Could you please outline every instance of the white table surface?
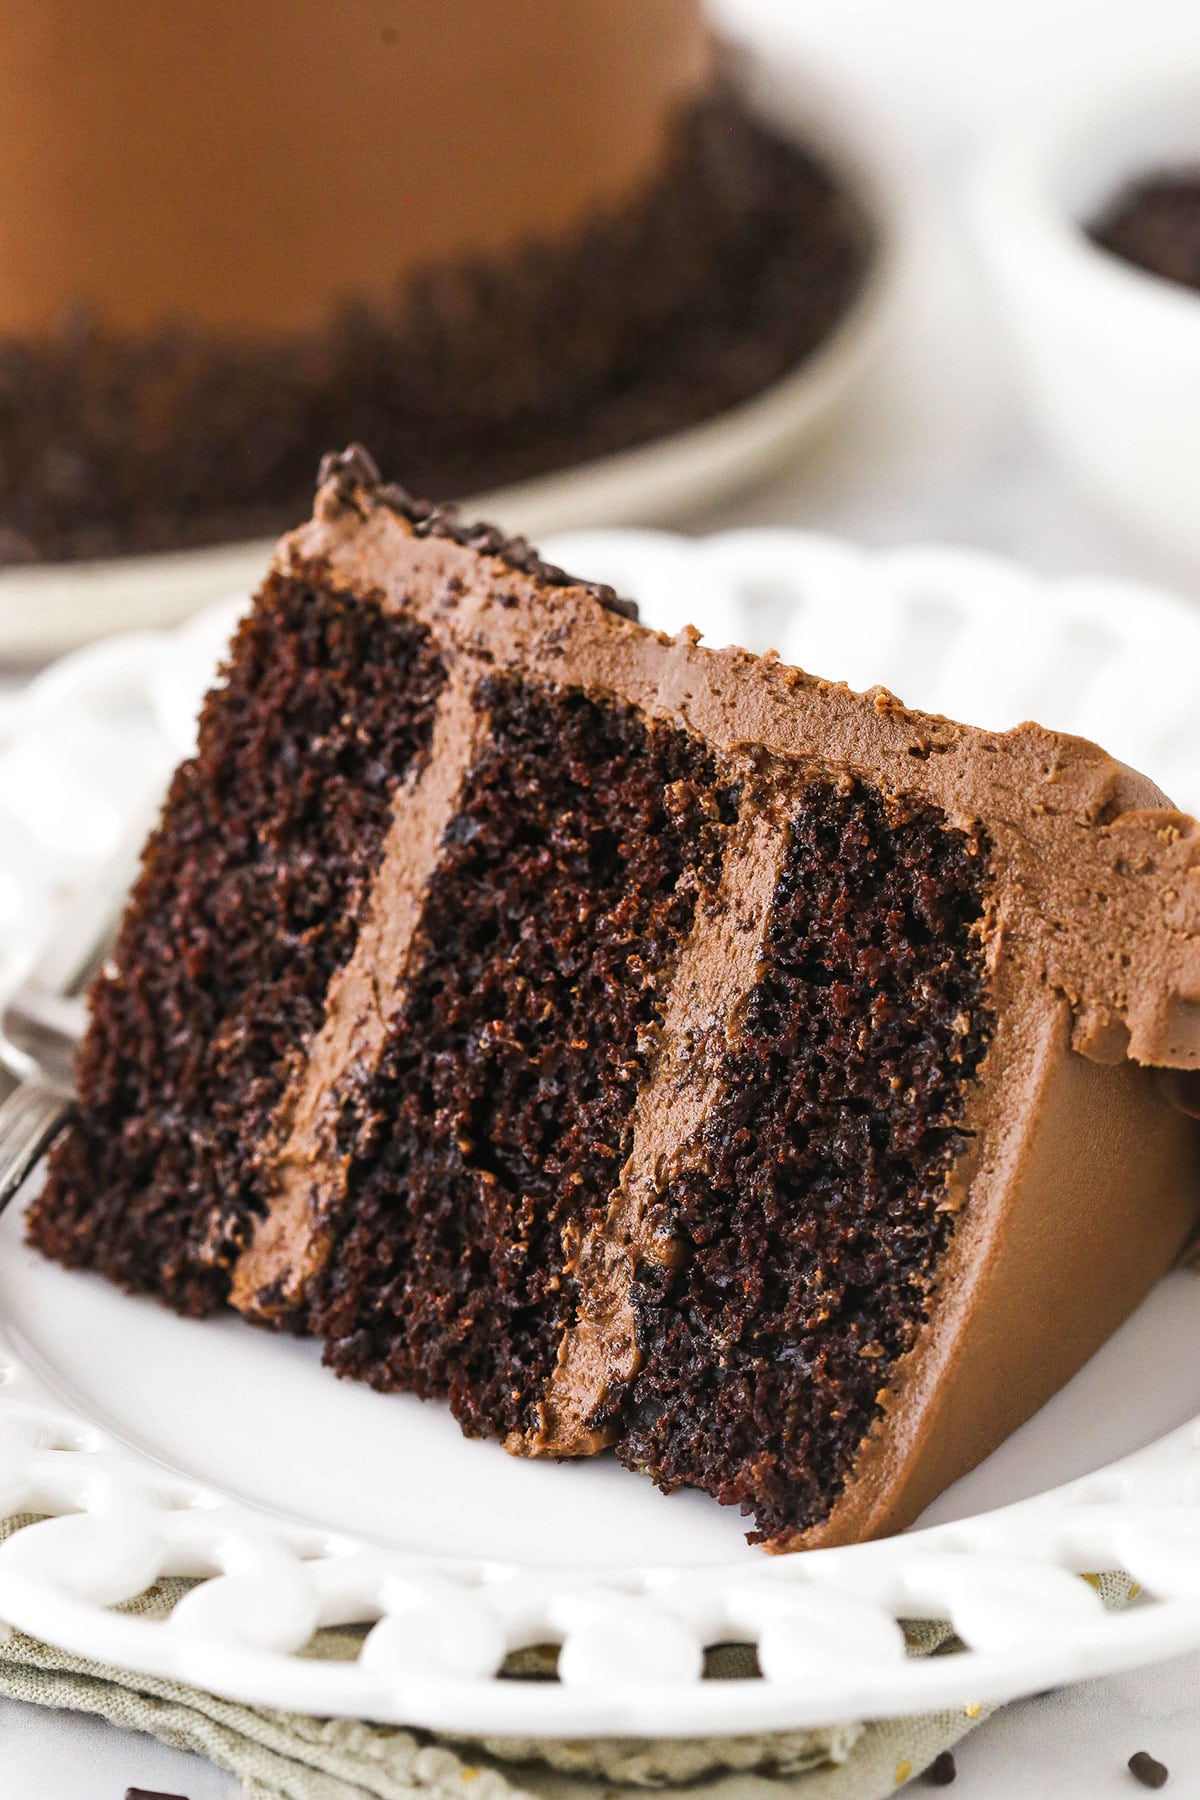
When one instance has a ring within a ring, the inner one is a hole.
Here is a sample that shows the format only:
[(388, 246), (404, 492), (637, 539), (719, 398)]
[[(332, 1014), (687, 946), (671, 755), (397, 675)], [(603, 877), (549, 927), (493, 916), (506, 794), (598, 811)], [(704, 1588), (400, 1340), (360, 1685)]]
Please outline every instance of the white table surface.
[[(1188, 0), (983, 0), (719, 0), (725, 15), (787, 28), (821, 61), (862, 88), (905, 131), (936, 199), (940, 222), (905, 329), (879, 375), (825, 440), (788, 472), (702, 518), (678, 521), (693, 530), (756, 524), (803, 524), (876, 544), (924, 540), (971, 543), (1024, 559), (1047, 571), (1116, 573), (1166, 583), (1200, 601), (1200, 572), (1174, 566), (1114, 520), (1053, 463), (1024, 424), (988, 325), (987, 304), (959, 242), (954, 213), (955, 186), (976, 143), (1085, 84), (1110, 81), (1118, 72), (1185, 58), (1200, 68), (1200, 8)], [(1200, 1659), (1200, 1652), (1161, 1667), (1090, 1683), (1008, 1708), (973, 1734), (960, 1748), (957, 1793), (965, 1800), (1115, 1800), (1141, 1792), (1124, 1767), (1131, 1752), (1145, 1748), (1171, 1767), (1170, 1796), (1200, 1796)], [(129, 1784), (205, 1800), (232, 1800), (237, 1784), (206, 1763), (87, 1719), (0, 1701), (0, 1797), (4, 1800), (120, 1800)]]

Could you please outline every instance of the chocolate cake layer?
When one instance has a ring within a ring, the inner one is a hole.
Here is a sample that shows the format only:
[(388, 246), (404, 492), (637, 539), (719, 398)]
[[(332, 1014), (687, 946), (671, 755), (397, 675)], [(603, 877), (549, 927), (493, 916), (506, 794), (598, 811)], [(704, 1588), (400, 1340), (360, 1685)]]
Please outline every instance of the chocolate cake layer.
[(207, 1313), (225, 1301), (233, 1264), (265, 1204), (262, 1157), (279, 1102), (325, 1015), (329, 982), (354, 949), (360, 913), (383, 850), (393, 788), (428, 744), (443, 671), (427, 630), (330, 587), (324, 571), (300, 568), (273, 576), (230, 650), (229, 678), (205, 706), (197, 755), (178, 771), (116, 947), (91, 993), (91, 1028), (79, 1066), (81, 1121), (62, 1149), (32, 1229), (44, 1250), (69, 1264), (97, 1268), (125, 1287), (156, 1293), (186, 1313)]
[[(269, 1117), (249, 1116), (241, 1148), (255, 1174), (236, 1229), (225, 1228), (234, 1303), (249, 1316), (320, 1331), (339, 1370), (449, 1400), (465, 1426), (530, 1455), (589, 1455), (607, 1446), (669, 1487), (693, 1483), (749, 1512), (771, 1548), (864, 1536), (903, 1523), (1065, 1381), (1177, 1255), (1196, 1218), (1196, 1123), (1174, 1107), (1160, 1070), (1200, 1068), (1200, 844), (1196, 825), (1095, 746), (1030, 727), (993, 735), (910, 712), (882, 690), (859, 696), (776, 663), (648, 632), (595, 595), (546, 576), (524, 547), (439, 526), (354, 455), (330, 465), (313, 523), (282, 544), (273, 580), (345, 597), (432, 660), (434, 693), (412, 648), (383, 656), (409, 711), (426, 695), (430, 750), (393, 769), (353, 935)], [(107, 1267), (97, 1246), (140, 1206), (129, 1164), (110, 1164), (94, 1045), (115, 1060), (124, 1023), (99, 988), (80, 1125), (58, 1155), (31, 1231), (53, 1253)], [(174, 800), (146, 867), (169, 861), (189, 815)], [(135, 1105), (137, 1126), (164, 1113), (151, 1062)], [(142, 1264), (108, 1271), (190, 1302)], [(151, 1192), (168, 1142), (161, 1131), (141, 1169)], [(143, 886), (125, 930), (131, 946), (155, 893)]]
[(635, 193), (562, 230), (406, 273), (391, 302), (346, 304), (320, 325), (256, 336), (176, 323), (132, 334), (77, 306), (54, 333), (0, 335), (0, 562), (98, 557), (273, 535), (308, 510), (313, 468), (326, 445), (360, 437), (427, 493), (467, 494), (585, 461), (696, 423), (763, 391), (816, 348), (850, 306), (866, 278), (871, 234), (857, 202), (823, 166), (758, 122), (730, 94), (718, 90), (678, 112), (657, 174)]
[(754, 1511), (758, 1536), (767, 1539), (824, 1519), (877, 1412), (880, 1373), (893, 1367), (915, 1339), (954, 1220), (945, 1180), (964, 1149), (962, 1121), (992, 1031), (981, 926), (990, 872), (986, 846), (919, 801), (882, 795), (863, 780), (812, 783), (787, 810), (782, 853), (755, 978), (744, 998), (737, 1039), (724, 1053), (718, 1074), (720, 1096), (655, 1198), (660, 1230), (677, 1248), (669, 1264), (642, 1263), (631, 1292), (641, 1367), (628, 1392), (606, 1406), (619, 1434), (621, 1460), (653, 1469), (661, 1486), (698, 1486)]

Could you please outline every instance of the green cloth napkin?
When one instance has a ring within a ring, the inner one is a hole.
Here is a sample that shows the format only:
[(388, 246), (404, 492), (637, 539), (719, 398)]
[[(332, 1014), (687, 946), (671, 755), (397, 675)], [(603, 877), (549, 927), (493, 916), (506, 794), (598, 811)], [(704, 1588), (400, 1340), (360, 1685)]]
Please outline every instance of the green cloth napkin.
[[(248, 1800), (394, 1800), (419, 1794), (446, 1800), (605, 1800), (685, 1784), (708, 1800), (884, 1800), (975, 1727), (992, 1709), (978, 1706), (914, 1718), (738, 1739), (454, 1742), (419, 1732), (356, 1721), (325, 1720), (240, 1705), (173, 1682), (120, 1672), (62, 1652), (14, 1631), (0, 1643), (0, 1693), (19, 1700), (97, 1714), (117, 1726), (149, 1733), (172, 1747), (199, 1753), (237, 1777)], [(165, 1617), (189, 1583), (165, 1580), (124, 1610)], [(947, 1627), (920, 1623), (908, 1630), (911, 1654), (935, 1654), (955, 1647)], [(711, 1652), (709, 1673), (717, 1678), (753, 1673), (752, 1653), (732, 1645)], [(342, 1659), (356, 1654), (361, 1635), (333, 1630), (320, 1633), (308, 1651), (312, 1656)], [(1130, 1596), (1124, 1577), (1101, 1577), (1098, 1585), (1107, 1605), (1122, 1605)], [(537, 1651), (514, 1659), (513, 1674), (537, 1672)], [(3, 1536), (24, 1521), (12, 1520), (0, 1532)]]

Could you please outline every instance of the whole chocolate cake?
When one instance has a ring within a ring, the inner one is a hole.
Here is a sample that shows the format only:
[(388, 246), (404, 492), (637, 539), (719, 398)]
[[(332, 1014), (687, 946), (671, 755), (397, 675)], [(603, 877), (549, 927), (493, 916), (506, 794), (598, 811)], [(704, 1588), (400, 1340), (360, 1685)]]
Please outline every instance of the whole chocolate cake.
[(1000, 1441), (1079, 1367), (1179, 1255), (1197, 1214), (1197, 1128), (1169, 1071), (1200, 1067), (1200, 835), (1150, 784), (1090, 744), (1029, 725), (998, 735), (910, 712), (883, 689), (858, 695), (777, 662), (646, 631), (614, 595), (544, 566), (528, 547), (384, 487), (356, 449), (326, 462), (314, 522), (286, 539), (203, 715), (198, 754), (178, 771), (110, 964), (97, 980), (79, 1072), (80, 1106), (28, 1225), (44, 1252), (197, 1315), (231, 1305), (251, 1319), (319, 1335), (338, 1373), (448, 1402), (464, 1429), (528, 1456), (586, 1456), (607, 1448), (666, 1487), (693, 1486), (744, 1509), (770, 1548), (854, 1539), (900, 1526)]
[(786, 374), (823, 339), (859, 293), (870, 249), (858, 204), (827, 171), (745, 109), (719, 62), (698, 0), (290, 0), (147, 6), (143, 0), (0, 0), (0, 562), (104, 556), (276, 534), (307, 509), (316, 459), (329, 443), (363, 435), (430, 493), (462, 495), (583, 461), (691, 424), (753, 395)]

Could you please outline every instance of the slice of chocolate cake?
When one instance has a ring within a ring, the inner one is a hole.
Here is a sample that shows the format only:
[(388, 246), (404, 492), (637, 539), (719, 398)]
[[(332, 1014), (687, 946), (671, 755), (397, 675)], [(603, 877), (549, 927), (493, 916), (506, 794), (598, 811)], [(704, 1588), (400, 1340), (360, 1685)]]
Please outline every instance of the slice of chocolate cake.
[(1200, 1067), (1200, 836), (1151, 785), (1089, 744), (1029, 726), (995, 735), (909, 712), (882, 689), (861, 696), (766, 659), (645, 631), (614, 596), (545, 567), (527, 547), (409, 501), (355, 451), (327, 463), (314, 522), (286, 540), (204, 715), (198, 755), (178, 772), (111, 963), (97, 982), (79, 1071), (81, 1107), (30, 1217), (30, 1237), (49, 1254), (199, 1314), (230, 1303), (249, 1318), (319, 1334), (338, 1373), (448, 1402), (465, 1429), (533, 1457), (614, 1452), (667, 1487), (695, 1486), (746, 1511), (771, 1548), (853, 1539), (899, 1526), (1000, 1441), (1078, 1368), (1179, 1255), (1197, 1212), (1197, 1136), (1178, 1071)]

